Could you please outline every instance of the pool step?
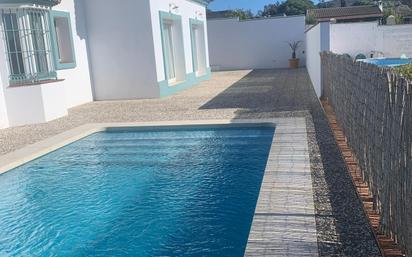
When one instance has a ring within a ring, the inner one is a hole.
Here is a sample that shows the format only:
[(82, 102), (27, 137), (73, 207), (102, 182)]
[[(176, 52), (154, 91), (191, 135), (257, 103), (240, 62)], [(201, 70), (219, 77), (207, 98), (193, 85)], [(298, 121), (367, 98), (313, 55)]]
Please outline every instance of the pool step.
[(323, 106), (331, 128), (342, 155), (343, 159), (344, 159), (349, 173), (356, 188), (357, 194), (363, 203), (364, 211), (369, 221), (371, 227), (379, 246), (382, 256), (387, 257), (404, 257), (406, 256), (402, 251), (399, 245), (390, 237), (381, 233), (380, 232), (380, 214), (374, 209), (373, 196), (368, 185), (365, 181), (361, 170), (359, 166), (355, 155), (349, 146), (343, 130), (339, 125), (332, 107), (327, 101), (322, 101)]

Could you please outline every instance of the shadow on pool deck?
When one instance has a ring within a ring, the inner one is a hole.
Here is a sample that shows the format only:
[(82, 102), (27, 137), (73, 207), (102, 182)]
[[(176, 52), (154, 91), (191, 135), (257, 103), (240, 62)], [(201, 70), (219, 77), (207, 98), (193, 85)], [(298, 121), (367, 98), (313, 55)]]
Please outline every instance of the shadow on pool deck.
[(362, 209), (362, 203), (357, 197), (354, 187), (330, 128), (325, 114), (313, 89), (308, 75), (305, 69), (292, 70), (285, 69), (283, 70), (254, 70), (199, 108), (202, 109), (217, 109), (236, 108), (236, 119), (249, 118), (255, 114), (282, 112), (282, 116), (305, 116), (307, 121), (312, 177), (314, 193), (319, 252), (320, 256), (381, 256), (367, 220)]
[(227, 108), (246, 109), (250, 112), (257, 112), (304, 111), (310, 109), (310, 102), (308, 98), (314, 97), (314, 93), (309, 86), (310, 82), (305, 69), (292, 70), (288, 69), (281, 69), (277, 70), (254, 70), (199, 108), (202, 109), (218, 109)]

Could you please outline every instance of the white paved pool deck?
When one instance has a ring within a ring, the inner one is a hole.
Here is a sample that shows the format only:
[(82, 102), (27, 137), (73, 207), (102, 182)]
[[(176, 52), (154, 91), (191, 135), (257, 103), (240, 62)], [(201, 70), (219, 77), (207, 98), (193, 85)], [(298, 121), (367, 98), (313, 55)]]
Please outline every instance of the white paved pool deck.
[(246, 250), (245, 256), (318, 256), (317, 236), (310, 164), (305, 118), (287, 118), (285, 119), (277, 119), (275, 132), (255, 212)]

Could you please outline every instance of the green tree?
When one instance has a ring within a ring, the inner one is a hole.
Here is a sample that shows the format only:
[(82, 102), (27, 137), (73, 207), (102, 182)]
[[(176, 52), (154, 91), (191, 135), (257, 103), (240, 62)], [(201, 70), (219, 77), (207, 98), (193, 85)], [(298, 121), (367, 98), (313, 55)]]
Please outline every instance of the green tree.
[(239, 9), (235, 9), (230, 11), (229, 17), (237, 17), (241, 20), (250, 19), (252, 19), (254, 16), (251, 10)]
[(403, 65), (396, 68), (395, 69), (396, 72), (399, 73), (405, 77), (410, 80), (412, 80), (412, 64), (408, 64), (410, 65)]
[(264, 6), (264, 9), (258, 12), (258, 16), (263, 17), (268, 17), (278, 15), (278, 13), (279, 3), (275, 3), (273, 4), (269, 4)]
[(306, 14), (306, 11), (315, 7), (314, 3), (310, 0), (287, 0), (285, 1), (280, 3), (278, 2), (274, 4), (265, 5), (263, 10), (259, 12), (259, 15), (265, 17), (283, 15), (299, 15)]
[(316, 8), (330, 8), (335, 7), (335, 3), (332, 1), (320, 1), (316, 6)]
[(353, 5), (351, 6), (356, 6), (369, 5), (373, 5), (374, 3), (372, 1), (368, 0), (357, 0), (351, 4)]
[(297, 15), (306, 14), (306, 11), (315, 7), (312, 1), (308, 0), (287, 0), (279, 5), (278, 12), (281, 13), (288, 15)]

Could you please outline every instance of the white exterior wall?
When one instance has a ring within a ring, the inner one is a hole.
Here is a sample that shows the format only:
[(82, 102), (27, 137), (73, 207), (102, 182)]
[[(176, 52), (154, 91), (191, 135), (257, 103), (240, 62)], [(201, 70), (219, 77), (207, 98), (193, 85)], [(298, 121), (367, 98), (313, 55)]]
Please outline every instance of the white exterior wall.
[(3, 39), (3, 35), (0, 35), (0, 88), (0, 129), (9, 127), (9, 122), (7, 108), (5, 90), (8, 83), (8, 72), (6, 59), (5, 52), (5, 47)]
[(67, 108), (69, 108), (93, 101), (92, 88), (89, 69), (89, 62), (88, 58), (86, 40), (83, 35), (86, 29), (86, 24), (84, 18), (84, 14), (80, 4), (75, 4), (76, 0), (64, 0), (52, 10), (70, 12), (74, 49), (76, 57), (76, 68), (58, 71), (58, 77), (65, 80), (59, 83), (64, 87)]
[[(161, 32), (159, 11), (169, 12), (170, 10), (169, 4), (174, 4), (180, 8), (172, 12), (173, 14), (180, 15), (182, 19), (182, 26), (185, 60), (186, 74), (193, 72), (192, 56), (191, 31), (189, 20), (190, 18), (204, 21), (205, 31), (207, 31), (206, 14), (206, 10), (205, 6), (195, 2), (184, 0), (150, 0), (151, 21), (153, 32), (153, 42), (155, 55), (157, 74), (157, 81), (161, 81), (165, 80), (165, 76), (163, 56)], [(206, 58), (206, 66), (209, 67), (208, 35), (205, 32)]]
[(311, 80), (317, 94), (319, 96), (320, 91), (321, 87), (321, 64), (320, 55), (321, 49), (320, 51), (321, 33), (320, 24), (313, 27), (308, 31), (306, 33), (306, 67)]
[(6, 104), (3, 90), (1, 78), (0, 79), (0, 129), (5, 128), (9, 126), (8, 117), (6, 106)]
[(403, 25), (381, 26), (378, 26), (379, 35), (378, 42), (378, 51), (380, 46), (382, 50), (386, 56), (393, 57), (398, 57), (404, 54), (410, 58), (412, 58), (412, 24), (407, 24)]
[(91, 69), (95, 100), (132, 99), (159, 97), (159, 88), (157, 84), (156, 73), (156, 66), (151, 25), (149, 0), (82, 0), (86, 11), (84, 13), (87, 23), (87, 38), (89, 46), (89, 54), (91, 65)]
[(363, 52), (367, 58), (371, 51), (377, 50), (377, 22), (360, 22), (356, 23), (345, 23), (331, 24), (330, 32), (331, 44), (331, 51), (336, 53), (343, 54), (348, 54), (354, 57), (358, 54)]
[(385, 57), (399, 57), (403, 54), (412, 58), (412, 24), (404, 25), (382, 26), (375, 22), (340, 23), (336, 24), (330, 24), (327, 22), (322, 22), (313, 27), (306, 32), (306, 49), (307, 59), (306, 63), (308, 72), (316, 92), (320, 96), (322, 92), (321, 77), (321, 66), (319, 52), (324, 51), (330, 51), (340, 54), (348, 54), (354, 57), (359, 54), (363, 54), (368, 57), (374, 51), (383, 53)]
[(360, 53), (361, 53), (369, 57), (371, 51), (378, 51), (383, 52), (385, 57), (399, 57), (404, 54), (412, 58), (412, 25), (387, 25), (381, 26), (374, 22), (366, 22), (364, 23), (351, 23), (331, 24), (331, 51), (341, 54), (347, 53), (353, 57)]
[(0, 129), (9, 127), (9, 122), (7, 108), (5, 92), (5, 86), (8, 84), (7, 67), (5, 52), (5, 47), (3, 41), (3, 35), (0, 35)]
[(301, 59), (301, 65), (305, 66), (305, 56), (303, 52), (305, 48), (304, 44), (305, 40), (305, 16), (292, 16), (290, 17), (282, 17), (241, 21), (237, 19), (216, 19), (208, 21), (208, 28), (210, 60), (212, 69), (219, 70), (252, 69), (283, 68), (289, 67), (288, 61), (291, 57), (292, 52), (287, 43), (291, 41), (301, 41), (303, 42), (297, 52), (297, 57)]
[(330, 26), (329, 22), (321, 22), (305, 32), (306, 40), (306, 64), (307, 70), (312, 82), (315, 91), (318, 97), (320, 97), (322, 93), (321, 72), (321, 62), (320, 53), (323, 51), (330, 51)]

